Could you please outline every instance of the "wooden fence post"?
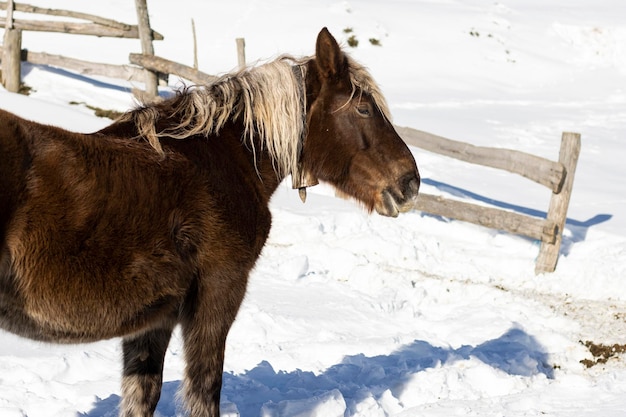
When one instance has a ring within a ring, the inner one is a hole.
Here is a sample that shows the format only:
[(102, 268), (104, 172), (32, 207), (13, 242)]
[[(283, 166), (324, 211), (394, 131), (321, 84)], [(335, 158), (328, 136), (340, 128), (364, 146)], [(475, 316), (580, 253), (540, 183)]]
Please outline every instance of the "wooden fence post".
[[(142, 53), (146, 55), (154, 56), (153, 37), (150, 25), (147, 4), (147, 0), (135, 0), (138, 19), (138, 29), (141, 42)], [(145, 71), (145, 90), (148, 95), (154, 97), (158, 97), (158, 78), (156, 73), (146, 70)]]
[(557, 193), (553, 192), (551, 198), (549, 208), (546, 219), (554, 221), (558, 228), (555, 241), (552, 243), (542, 241), (538, 257), (536, 261), (535, 272), (537, 274), (555, 271), (558, 260), (560, 248), (562, 241), (562, 236), (566, 221), (568, 208), (573, 186), (575, 172), (581, 147), (581, 139), (580, 134), (567, 132), (563, 132), (561, 146), (559, 156), (559, 162), (564, 166), (566, 174), (564, 180), (561, 190)]
[(7, 6), (7, 12), (2, 54), (2, 83), (7, 90), (15, 93), (19, 91), (21, 80), (21, 30), (14, 27), (13, 22), (13, 13), (14, 7), (13, 0), (9, 0)]
[(245, 39), (243, 38), (236, 38), (237, 49), (238, 65), (239, 69), (244, 69), (246, 65), (245, 48)]
[(195, 23), (194, 19), (192, 17), (191, 22), (192, 31), (193, 39), (193, 68), (198, 71), (198, 60), (197, 37)]

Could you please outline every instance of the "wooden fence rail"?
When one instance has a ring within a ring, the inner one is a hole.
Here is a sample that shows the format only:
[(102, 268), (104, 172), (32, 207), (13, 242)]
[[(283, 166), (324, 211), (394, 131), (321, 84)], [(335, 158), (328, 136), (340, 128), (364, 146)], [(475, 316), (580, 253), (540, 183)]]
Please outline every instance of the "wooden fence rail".
[[(128, 25), (128, 29), (120, 29), (116, 27), (109, 27), (94, 23), (57, 22), (49, 21), (21, 20), (15, 19), (12, 27), (19, 30), (28, 31), (56, 32), (61, 33), (87, 35), (99, 37), (113, 37), (122, 38), (139, 39), (139, 31), (137, 26)], [(154, 36), (154, 40), (162, 40), (163, 36), (155, 31)], [(0, 21), (0, 28), (5, 28), (7, 23)]]
[[(26, 13), (50, 15), (55, 16), (68, 17), (90, 21), (106, 26), (113, 27), (123, 30), (128, 30), (132, 26), (109, 19), (103, 18), (99, 16), (78, 12), (65, 10), (44, 8), (20, 3), (14, 3), (12, 10)], [(0, 2), (0, 10), (7, 10), (9, 5), (8, 2)]]
[(416, 204), (416, 209), (425, 212), (529, 237), (541, 241), (540, 251), (536, 261), (535, 274), (553, 272), (557, 264), (577, 163), (581, 145), (580, 134), (564, 132), (562, 136), (559, 158), (557, 162), (515, 150), (475, 146), (406, 127), (395, 127), (407, 144), (436, 153), (471, 163), (504, 170), (521, 175), (551, 189), (551, 197), (546, 219), (536, 217), (421, 193)]
[(151, 56), (142, 54), (132, 53), (128, 57), (131, 63), (155, 72), (166, 74), (173, 74), (197, 84), (207, 84), (217, 79), (218, 77), (205, 73), (195, 68), (156, 56)]
[(399, 134), (420, 148), (467, 162), (508, 171), (525, 177), (549, 188), (554, 192), (559, 192), (565, 175), (564, 166), (558, 162), (551, 161), (534, 155), (514, 150), (488, 147), (478, 147), (467, 143), (456, 141), (413, 129), (401, 127), (396, 127)]
[[(140, 67), (129, 65), (122, 65), (99, 63), (72, 58), (60, 55), (50, 54), (43, 52), (36, 52), (22, 48), (21, 53), (21, 60), (36, 65), (46, 65), (68, 69), (80, 74), (87, 75), (96, 75), (130, 81), (143, 81), (144, 74), (144, 70)], [(3, 52), (3, 47), (0, 45), (0, 56)]]

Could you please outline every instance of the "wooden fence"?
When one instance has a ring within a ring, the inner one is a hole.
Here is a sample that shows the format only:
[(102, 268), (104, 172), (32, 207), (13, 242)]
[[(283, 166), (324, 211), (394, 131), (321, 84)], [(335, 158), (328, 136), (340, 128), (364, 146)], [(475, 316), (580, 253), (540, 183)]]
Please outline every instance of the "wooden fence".
[[(201, 84), (210, 82), (217, 78), (198, 70), (197, 64), (191, 67), (154, 55), (152, 40), (162, 40), (163, 36), (150, 28), (146, 0), (135, 0), (139, 25), (131, 25), (93, 15), (64, 10), (42, 8), (21, 3), (17, 4), (10, 0), (6, 2), (0, 1), (0, 10), (6, 10), (7, 14), (4, 20), (0, 19), (0, 27), (5, 27), (4, 45), (0, 47), (0, 55), (2, 63), (2, 83), (8, 91), (17, 92), (21, 84), (20, 73), (21, 60), (34, 64), (55, 66), (69, 69), (85, 75), (97, 75), (126, 80), (141, 80), (146, 82), (145, 92), (150, 97), (157, 96), (157, 81), (166, 81), (170, 73), (179, 76), (194, 83)], [(140, 39), (143, 53), (129, 53), (129, 64), (117, 65), (91, 62), (69, 57), (21, 49), (21, 31), (39, 31), (98, 36)], [(13, 11), (67, 17), (86, 20), (86, 23), (13, 19)], [(238, 65), (242, 68), (246, 65), (244, 39), (236, 38)]]
[[(152, 96), (157, 96), (157, 73), (129, 65), (116, 65), (90, 62), (63, 56), (25, 50), (21, 50), (21, 39), (22, 31), (39, 31), (86, 35), (101, 37), (131, 38), (140, 40), (142, 53), (148, 55), (154, 55), (152, 44), (153, 40), (162, 40), (163, 36), (150, 28), (146, 0), (135, 0), (139, 25), (131, 25), (93, 15), (65, 10), (43, 8), (25, 4), (17, 4), (10, 0), (6, 2), (0, 2), (0, 10), (6, 10), (6, 18), (0, 21), (0, 26), (5, 29), (3, 45), (1, 49), (2, 65), (2, 83), (8, 91), (18, 92), (21, 82), (21, 60), (36, 64), (57, 66), (70, 69), (83, 74), (98, 75), (127, 80), (144, 80), (146, 93)], [(87, 22), (27, 20), (14, 18), (14, 11), (84, 20)]]
[(580, 134), (563, 132), (558, 161), (553, 161), (523, 152), (505, 149), (474, 146), (466, 143), (455, 141), (406, 127), (395, 127), (407, 144), (429, 151), (471, 163), (508, 171), (523, 176), (548, 188), (552, 192), (546, 218), (541, 218), (449, 199), (442, 197), (421, 193), (417, 200), (416, 209), (425, 212), (445, 217), (469, 222), (491, 228), (529, 237), (541, 241), (539, 254), (536, 260), (535, 274), (553, 272), (557, 264), (578, 158), (581, 146)]

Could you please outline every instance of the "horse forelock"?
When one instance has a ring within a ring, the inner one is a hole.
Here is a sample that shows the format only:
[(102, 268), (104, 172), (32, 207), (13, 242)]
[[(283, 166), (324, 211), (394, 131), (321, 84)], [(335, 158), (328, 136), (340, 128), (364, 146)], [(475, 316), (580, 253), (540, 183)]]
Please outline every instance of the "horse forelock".
[(392, 122), (391, 114), (386, 100), (380, 88), (367, 69), (367, 68), (347, 56), (351, 85), (352, 83), (352, 97), (356, 95), (358, 90), (369, 94), (382, 114), (388, 121)]

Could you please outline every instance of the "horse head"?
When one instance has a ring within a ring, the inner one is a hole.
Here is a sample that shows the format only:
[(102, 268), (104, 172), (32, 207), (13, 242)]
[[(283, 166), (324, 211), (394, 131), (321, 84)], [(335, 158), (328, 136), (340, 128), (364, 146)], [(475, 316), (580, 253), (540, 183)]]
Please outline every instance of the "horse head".
[(396, 132), (391, 122), (385, 100), (367, 71), (351, 59), (341, 50), (333, 36), (324, 28), (318, 36), (315, 57), (308, 62), (306, 72), (306, 130), (300, 158), (300, 171), (294, 181), (294, 188), (303, 189), (320, 181), (329, 183), (342, 195), (353, 198), (360, 202), (370, 211), (375, 210), (382, 215), (396, 217), (398, 213), (412, 209), (418, 194), (420, 178), (414, 158), (406, 145)]

